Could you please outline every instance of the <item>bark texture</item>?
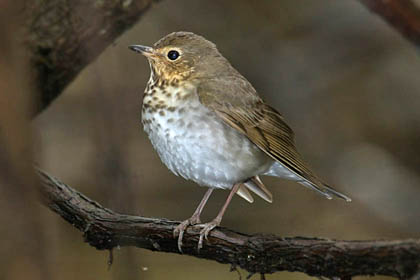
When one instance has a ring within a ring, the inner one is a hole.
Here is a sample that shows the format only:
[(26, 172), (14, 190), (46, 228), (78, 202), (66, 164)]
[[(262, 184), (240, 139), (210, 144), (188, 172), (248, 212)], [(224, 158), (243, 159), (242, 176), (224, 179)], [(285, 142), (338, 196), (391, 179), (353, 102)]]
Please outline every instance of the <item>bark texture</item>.
[[(189, 255), (241, 267), (252, 274), (258, 273), (264, 274), (287, 270), (303, 272), (309, 275), (318, 276), (348, 278), (358, 275), (386, 275), (406, 279), (412, 276), (418, 271), (420, 263), (420, 240), (368, 241), (345, 241), (303, 237), (283, 238), (272, 235), (262, 234), (250, 235), (219, 227), (211, 232), (209, 239), (201, 250), (197, 251), (199, 228), (189, 227), (184, 237), (183, 253)], [(163, 219), (124, 215), (116, 213), (100, 205), (51, 176), (40, 170), (38, 172), (42, 181), (43, 203), (75, 227), (84, 233), (85, 241), (96, 248), (102, 250), (111, 250), (118, 246), (134, 246), (154, 251), (176, 253), (180, 254), (177, 248), (177, 243), (173, 236), (173, 229), (179, 222)]]

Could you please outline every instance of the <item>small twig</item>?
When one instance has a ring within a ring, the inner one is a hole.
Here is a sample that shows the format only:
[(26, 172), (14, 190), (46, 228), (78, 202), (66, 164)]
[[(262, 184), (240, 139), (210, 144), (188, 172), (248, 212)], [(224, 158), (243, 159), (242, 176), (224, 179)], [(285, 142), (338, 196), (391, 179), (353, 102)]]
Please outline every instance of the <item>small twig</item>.
[(113, 253), (113, 248), (112, 248), (110, 249), (109, 250), (109, 255), (107, 265), (108, 263), (108, 270), (110, 270), (112, 266), (114, 258)]
[(235, 264), (231, 264), (230, 272), (236, 271), (238, 275), (239, 279), (240, 280), (242, 280), (242, 276), (240, 272)]
[(250, 278), (255, 275), (255, 272), (250, 272), (246, 278), (246, 280), (252, 279)]

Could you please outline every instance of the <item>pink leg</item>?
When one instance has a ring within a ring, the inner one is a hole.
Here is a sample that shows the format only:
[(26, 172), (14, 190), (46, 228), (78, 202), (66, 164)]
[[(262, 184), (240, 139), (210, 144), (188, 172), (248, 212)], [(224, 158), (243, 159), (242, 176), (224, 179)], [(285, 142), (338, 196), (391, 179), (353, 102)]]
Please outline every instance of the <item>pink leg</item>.
[(209, 234), (211, 230), (220, 225), (223, 216), (225, 212), (233, 197), (236, 193), (241, 185), (241, 183), (238, 183), (233, 186), (225, 203), (214, 220), (208, 223), (200, 225), (200, 226), (204, 226), (200, 233), (200, 237), (198, 245), (198, 249), (199, 251), (202, 247), (204, 238), (207, 240)]
[(190, 218), (182, 222), (174, 229), (173, 233), (175, 238), (178, 236), (178, 248), (181, 253), (182, 253), (182, 241), (184, 232), (189, 225), (194, 225), (200, 223), (200, 215), (213, 190), (213, 188), (209, 188), (202, 199), (200, 203), (193, 214)]

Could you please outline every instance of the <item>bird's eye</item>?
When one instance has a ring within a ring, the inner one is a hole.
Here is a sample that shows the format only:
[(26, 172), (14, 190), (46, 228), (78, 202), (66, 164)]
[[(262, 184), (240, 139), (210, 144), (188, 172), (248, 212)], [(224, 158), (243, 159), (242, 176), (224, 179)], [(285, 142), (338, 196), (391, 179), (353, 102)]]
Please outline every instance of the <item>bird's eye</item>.
[(167, 57), (171, 60), (175, 60), (180, 56), (179, 52), (175, 50), (172, 50), (168, 52)]

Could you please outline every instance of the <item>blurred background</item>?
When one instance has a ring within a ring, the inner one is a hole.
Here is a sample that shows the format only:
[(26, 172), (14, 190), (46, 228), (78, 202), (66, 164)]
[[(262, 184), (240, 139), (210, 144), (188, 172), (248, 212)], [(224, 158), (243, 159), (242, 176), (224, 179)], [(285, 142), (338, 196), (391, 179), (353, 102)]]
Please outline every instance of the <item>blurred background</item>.
[[(195, 32), (216, 43), (220, 51), (254, 86), (263, 98), (282, 113), (295, 132), (298, 149), (318, 174), (336, 188), (353, 198), (352, 204), (337, 200), (329, 201), (295, 183), (267, 177), (263, 179), (274, 195), (274, 204), (268, 204), (258, 199), (251, 205), (236, 196), (224, 217), (222, 225), (246, 233), (264, 232), (284, 236), (313, 236), (341, 239), (395, 239), (420, 237), (420, 94), (420, 62), (417, 50), (383, 21), (356, 1), (291, 1), (230, 1), (181, 0), (160, 2), (150, 9), (135, 27), (124, 34), (93, 63), (85, 69), (56, 101), (33, 121), (35, 159), (43, 169), (105, 206), (122, 213), (181, 220), (190, 216), (206, 190), (175, 176), (162, 164), (142, 129), (140, 121), (140, 109), (143, 92), (149, 76), (149, 67), (145, 58), (128, 50), (130, 44), (150, 45), (168, 33), (181, 30)], [(83, 242), (82, 234), (46, 208), (41, 208), (40, 218), (47, 242), (43, 243), (45, 259), (53, 279), (238, 279), (237, 272), (229, 272), (229, 266), (185, 256), (157, 253), (134, 248), (123, 248), (114, 251), (114, 265), (107, 271), (108, 252), (96, 250)], [(225, 200), (227, 192), (217, 191), (209, 201), (202, 217), (204, 221), (214, 217)], [(268, 275), (267, 279), (310, 279), (305, 274), (284, 272)], [(242, 278), (248, 275), (242, 270)]]

